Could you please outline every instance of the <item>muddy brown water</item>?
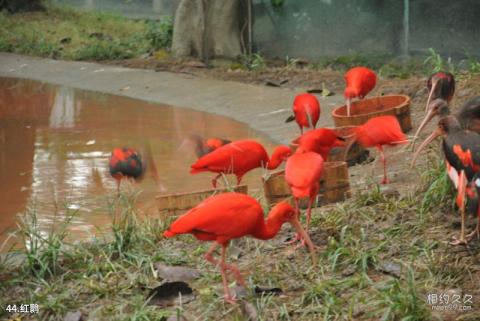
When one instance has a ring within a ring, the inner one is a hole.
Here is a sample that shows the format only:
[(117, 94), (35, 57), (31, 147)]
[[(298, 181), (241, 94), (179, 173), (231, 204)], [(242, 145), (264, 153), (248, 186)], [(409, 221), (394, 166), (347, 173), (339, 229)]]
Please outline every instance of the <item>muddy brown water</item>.
[[(205, 173), (194, 175), (189, 174), (189, 167), (196, 160), (195, 155), (179, 147), (190, 132), (207, 137), (220, 137), (234, 139), (253, 138), (264, 144), (269, 152), (274, 147), (268, 139), (244, 124), (225, 117), (186, 109), (150, 103), (123, 97), (79, 90), (27, 80), (0, 78), (0, 233), (0, 244), (4, 244), (0, 251), (6, 251), (15, 239), (8, 236), (14, 230), (20, 218), (29, 208), (35, 210), (41, 230), (47, 233), (55, 222), (61, 221), (68, 208), (76, 213), (70, 227), (70, 240), (85, 239), (105, 232), (110, 222), (110, 215), (107, 210), (107, 200), (116, 194), (116, 183), (108, 174), (108, 158), (113, 147), (129, 146), (141, 149), (148, 140), (163, 185), (167, 190), (163, 193), (183, 192), (210, 188), (213, 174)], [(159, 193), (154, 181), (147, 174), (145, 179), (136, 185), (122, 184), (122, 191), (140, 191), (137, 205), (143, 214), (154, 215), (158, 214), (154, 198)], [(260, 193), (262, 169), (247, 174), (244, 179), (250, 190)]]

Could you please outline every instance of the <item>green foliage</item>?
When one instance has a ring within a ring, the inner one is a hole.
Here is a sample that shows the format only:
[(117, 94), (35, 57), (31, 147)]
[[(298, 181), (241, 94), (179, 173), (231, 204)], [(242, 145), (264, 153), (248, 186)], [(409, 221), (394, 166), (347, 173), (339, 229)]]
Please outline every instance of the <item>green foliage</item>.
[(240, 59), (241, 63), (245, 68), (246, 69), (256, 71), (264, 69), (267, 67), (265, 60), (262, 55), (258, 53), (255, 53), (251, 55), (244, 55), (240, 56)]
[(173, 34), (173, 21), (172, 17), (168, 16), (169, 17), (164, 17), (158, 22), (150, 21), (146, 23), (146, 31), (145, 38), (150, 42), (150, 46), (155, 50), (162, 49), (168, 49), (171, 47)]
[(51, 231), (42, 230), (40, 226), (34, 204), (27, 209), (25, 214), (21, 218), (21, 222), (19, 228), (20, 234), (23, 240), (24, 248), (24, 253), (26, 257), (26, 264), (23, 266), (28, 273), (38, 278), (52, 277), (57, 274), (60, 268), (63, 257), (68, 254), (64, 247), (64, 243), (68, 233), (67, 227), (77, 212), (69, 210), (65, 205), (65, 214), (61, 217), (61, 221), (56, 224), (52, 227)]
[(424, 65), (428, 67), (431, 71), (432, 72), (438, 72), (444, 70), (446, 70), (452, 73), (456, 72), (455, 71), (455, 67), (450, 58), (446, 61), (442, 58), (440, 54), (436, 52), (433, 48), (429, 48), (429, 54), (427, 57), (424, 61)]
[(382, 306), (381, 310), (383, 311), (381, 320), (421, 321), (429, 319), (429, 313), (426, 307), (425, 299), (418, 294), (417, 290), (417, 286), (413, 269), (409, 266), (406, 283), (397, 279), (393, 279), (387, 282), (386, 285), (379, 289), (379, 293), (380, 299), (378, 303)]

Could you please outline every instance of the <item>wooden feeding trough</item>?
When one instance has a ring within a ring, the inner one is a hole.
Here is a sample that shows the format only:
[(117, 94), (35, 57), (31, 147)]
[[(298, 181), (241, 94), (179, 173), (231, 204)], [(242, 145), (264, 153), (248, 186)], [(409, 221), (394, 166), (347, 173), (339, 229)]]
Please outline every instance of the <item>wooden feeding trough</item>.
[[(349, 183), (348, 168), (346, 163), (342, 161), (324, 162), (324, 172), (320, 183), (321, 185), (319, 194), (315, 206), (319, 206), (344, 200), (350, 197), (350, 188)], [(269, 177), (263, 180), (264, 192), (266, 200), (271, 206), (283, 200), (290, 199), (292, 198), (290, 188), (285, 179), (285, 174), (284, 169), (280, 171), (272, 172)], [(306, 208), (307, 204), (307, 200), (306, 199), (299, 203), (302, 208)]]
[(332, 116), (336, 127), (353, 126), (362, 125), (370, 119), (376, 117), (386, 115), (391, 115), (396, 116), (403, 131), (407, 132), (412, 129), (412, 125), (410, 111), (410, 97), (403, 95), (385, 95), (387, 96), (382, 96), (365, 99), (352, 102), (350, 110), (350, 116), (347, 116), (347, 109), (346, 105), (335, 108), (332, 112)]
[[(369, 155), (369, 150), (365, 149), (358, 143), (354, 143), (351, 147), (345, 160), (345, 147), (336, 147), (331, 150), (328, 157), (326, 161), (330, 162), (339, 161), (346, 161), (348, 166), (352, 166), (358, 163), (361, 163), (367, 159)], [(356, 126), (346, 126), (342, 127), (335, 128), (340, 137), (344, 138), (346, 141), (353, 136), (352, 130)], [(298, 137), (290, 142), (290, 147), (294, 153), (298, 147)]]
[[(181, 212), (181, 213), (194, 207), (204, 200), (213, 195), (221, 193), (229, 192), (230, 190), (226, 188), (221, 189), (212, 189), (189, 192), (178, 193), (162, 195), (156, 196), (157, 207), (158, 207), (160, 213), (167, 213), (168, 215), (172, 215), (179, 214), (176, 212)], [(232, 189), (236, 192), (240, 193), (247, 194), (248, 190), (247, 185), (240, 185)]]

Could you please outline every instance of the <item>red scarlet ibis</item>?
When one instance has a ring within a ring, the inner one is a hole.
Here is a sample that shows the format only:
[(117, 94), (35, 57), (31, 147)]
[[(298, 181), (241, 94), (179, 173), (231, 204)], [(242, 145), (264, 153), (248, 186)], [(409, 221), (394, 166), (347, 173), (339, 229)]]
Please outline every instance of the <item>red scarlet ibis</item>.
[(361, 66), (356, 67), (352, 68), (346, 72), (345, 77), (346, 87), (344, 92), (344, 96), (346, 100), (347, 110), (347, 116), (350, 116), (350, 112), (351, 100), (354, 98), (358, 98), (362, 99), (375, 87), (377, 78), (375, 72), (368, 68)]
[(396, 117), (388, 115), (389, 116), (381, 116), (370, 119), (364, 124), (352, 129), (354, 135), (352, 139), (345, 150), (346, 154), (356, 140), (362, 147), (367, 148), (375, 147), (378, 151), (380, 155), (380, 158), (383, 164), (384, 174), (383, 180), (380, 182), (383, 184), (387, 184), (388, 182), (386, 170), (386, 160), (384, 155), (383, 146), (386, 145), (392, 146), (409, 142), (402, 131), (399, 123)]
[(316, 125), (320, 116), (320, 104), (317, 98), (313, 94), (303, 93), (305, 94), (300, 94), (295, 97), (293, 105), (293, 110), (294, 114), (286, 119), (286, 123), (295, 120), (300, 128), (301, 134), (303, 134), (303, 128), (315, 128)]
[(448, 102), (449, 103), (453, 97), (455, 90), (455, 80), (453, 74), (446, 72), (441, 71), (435, 73), (431, 75), (427, 81), (427, 86), (429, 93), (427, 100), (426, 109), (427, 110), (429, 106), (430, 100), (440, 98)]
[(297, 138), (294, 142), (298, 143), (298, 150), (302, 152), (315, 152), (320, 154), (325, 161), (328, 157), (330, 150), (335, 147), (344, 146), (345, 144), (345, 139), (339, 136), (337, 132), (334, 130), (326, 128), (320, 128), (308, 132)]
[[(285, 170), (285, 178), (292, 191), (292, 195), (294, 196), (297, 213), (300, 213), (298, 203), (299, 199), (306, 198), (308, 197), (307, 221), (306, 230), (308, 232), (311, 216), (311, 208), (315, 200), (320, 188), (320, 180), (322, 176), (324, 167), (324, 162), (322, 156), (314, 152), (303, 152), (298, 149), (296, 153), (287, 159)], [(297, 233), (297, 239), (299, 236)]]
[(141, 155), (133, 148), (124, 147), (122, 148), (115, 148), (112, 152), (109, 161), (109, 168), (111, 176), (116, 179), (117, 183), (117, 191), (119, 192), (121, 180), (127, 178), (136, 180), (140, 180), (143, 176), (145, 172), (145, 164), (143, 163)]
[[(201, 241), (215, 241), (205, 255), (205, 259), (214, 264), (219, 266), (222, 277), (225, 301), (234, 302), (235, 298), (230, 293), (228, 288), (226, 270), (232, 271), (239, 285), (246, 285), (237, 267), (225, 262), (227, 246), (230, 240), (246, 236), (252, 236), (258, 239), (267, 240), (273, 238), (278, 232), (284, 223), (289, 222), (305, 240), (311, 253), (312, 261), (316, 265), (316, 258), (313, 245), (309, 237), (299, 223), (295, 210), (286, 202), (282, 202), (273, 207), (265, 220), (261, 206), (253, 197), (238, 193), (224, 193), (209, 198), (177, 219), (164, 233), (164, 237), (172, 237), (179, 234), (191, 234)], [(212, 254), (220, 244), (222, 248), (220, 260), (214, 259)]]
[(453, 116), (447, 116), (439, 120), (438, 126), (434, 131), (419, 147), (412, 160), (412, 167), (421, 150), (437, 137), (444, 136), (442, 145), (448, 174), (457, 189), (457, 194), (456, 203), (460, 210), (462, 223), (460, 238), (451, 243), (455, 245), (462, 244), (466, 244), (467, 240), (465, 237), (465, 194), (467, 191), (467, 186), (473, 179), (476, 173), (480, 172), (480, 134), (462, 128), (459, 121)]
[(212, 180), (212, 184), (215, 189), (217, 180), (222, 174), (234, 174), (237, 178), (237, 184), (240, 184), (242, 177), (250, 170), (261, 167), (265, 167), (268, 169), (276, 169), (285, 160), (291, 155), (291, 149), (286, 146), (279, 146), (275, 148), (271, 158), (269, 158), (265, 148), (259, 143), (253, 140), (238, 140), (226, 145), (222, 146), (197, 160), (191, 167), (190, 173), (194, 174), (207, 171), (213, 172), (219, 174)]

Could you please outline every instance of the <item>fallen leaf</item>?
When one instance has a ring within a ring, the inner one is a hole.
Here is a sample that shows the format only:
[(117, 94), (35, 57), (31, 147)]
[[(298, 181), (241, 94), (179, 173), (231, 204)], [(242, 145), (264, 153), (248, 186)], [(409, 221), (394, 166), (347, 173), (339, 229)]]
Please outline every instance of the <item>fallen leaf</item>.
[(148, 304), (163, 307), (175, 305), (180, 303), (184, 304), (193, 301), (195, 298), (193, 291), (187, 283), (183, 282), (166, 282), (150, 291), (148, 298)]
[(257, 286), (256, 286), (254, 290), (255, 293), (258, 294), (266, 294), (279, 295), (283, 293), (283, 291), (282, 289), (277, 287), (273, 288), (265, 288)]

